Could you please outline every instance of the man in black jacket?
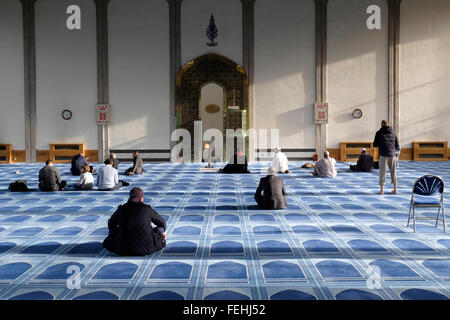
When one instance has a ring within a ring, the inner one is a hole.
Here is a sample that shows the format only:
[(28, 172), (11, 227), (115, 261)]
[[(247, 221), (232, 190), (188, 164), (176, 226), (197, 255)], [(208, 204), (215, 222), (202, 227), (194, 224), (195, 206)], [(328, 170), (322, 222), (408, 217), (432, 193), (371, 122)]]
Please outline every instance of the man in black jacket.
[(350, 170), (354, 171), (363, 172), (371, 172), (373, 168), (373, 156), (367, 153), (366, 149), (364, 147), (361, 151), (361, 154), (358, 160), (356, 165), (350, 165)]
[[(154, 211), (150, 205), (144, 204), (144, 193), (140, 187), (131, 188), (128, 203), (119, 206), (108, 222), (109, 235), (103, 242), (103, 246), (108, 250), (122, 256), (140, 256), (147, 255), (164, 248), (166, 244), (165, 237), (166, 224), (163, 218), (159, 214)], [(152, 221), (157, 226), (152, 228)]]
[[(266, 177), (260, 179), (259, 185), (254, 196), (254, 198), (258, 205), (261, 209), (275, 210), (284, 209), (287, 207), (286, 194), (284, 188), (284, 182), (282, 178), (276, 176), (276, 169), (270, 166)], [(263, 192), (263, 195), (260, 193)]]
[(396, 156), (399, 151), (399, 147), (398, 140), (394, 131), (389, 125), (387, 121), (383, 120), (381, 123), (381, 129), (377, 131), (374, 139), (373, 146), (379, 148), (379, 180), (380, 190), (379, 194), (384, 194), (384, 186), (386, 175), (386, 167), (389, 166), (390, 173), (391, 177), (391, 181), (394, 185), (394, 189), (391, 193), (397, 194), (397, 183), (396, 168), (397, 160)]
[(84, 157), (83, 153), (78, 153), (72, 158), (71, 167), (71, 171), (72, 175), (76, 176), (80, 176), (81, 172), (85, 165), (89, 165), (90, 170), (89, 172), (93, 173), (94, 175), (95, 171), (95, 170), (92, 165), (91, 167), (88, 162), (88, 160)]
[(66, 181), (62, 181), (61, 178), (59, 169), (54, 167), (51, 160), (46, 160), (46, 166), (42, 168), (39, 172), (39, 190), (49, 192), (56, 191), (61, 191), (67, 185)]
[(125, 171), (125, 175), (130, 175), (141, 174), (144, 172), (143, 167), (143, 161), (141, 157), (139, 156), (139, 152), (137, 151), (136, 150), (133, 154), (133, 167), (131, 167)]

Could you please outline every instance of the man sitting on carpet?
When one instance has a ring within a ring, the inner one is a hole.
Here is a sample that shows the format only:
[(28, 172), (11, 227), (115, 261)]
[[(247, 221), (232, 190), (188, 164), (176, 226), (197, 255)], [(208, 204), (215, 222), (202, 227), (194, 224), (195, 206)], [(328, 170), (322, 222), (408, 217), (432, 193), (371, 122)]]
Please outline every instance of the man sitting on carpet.
[[(166, 224), (164, 219), (160, 215), (154, 211), (150, 205), (144, 204), (144, 193), (141, 188), (136, 187), (130, 190), (129, 199), (126, 204), (120, 205), (108, 221), (109, 234), (103, 242), (103, 247), (112, 252), (122, 256), (140, 256), (147, 255), (164, 248), (166, 244), (165, 237)], [(156, 226), (154, 229), (152, 225), (152, 221)]]
[(104, 161), (105, 165), (100, 168), (98, 174), (98, 178), (97, 183), (99, 190), (106, 191), (113, 191), (117, 190), (123, 186), (130, 185), (123, 181), (119, 181), (118, 176), (118, 171), (112, 167), (112, 162), (109, 158)]
[[(261, 209), (274, 210), (285, 209), (287, 205), (286, 195), (284, 187), (284, 182), (281, 177), (277, 177), (275, 168), (271, 167), (268, 170), (266, 177), (260, 179), (259, 185), (254, 196), (254, 198), (258, 205)], [(263, 195), (260, 193), (263, 192)]]
[(285, 173), (287, 174), (291, 172), (288, 169), (288, 160), (286, 156), (281, 150), (279, 147), (275, 149), (275, 154), (272, 161), (271, 166), (271, 167), (275, 168), (276, 172), (281, 173)]
[(61, 178), (59, 169), (54, 167), (52, 160), (46, 160), (46, 166), (42, 168), (39, 172), (39, 190), (49, 192), (56, 191), (62, 191), (67, 184), (66, 181), (62, 181)]
[(144, 172), (143, 167), (143, 161), (141, 157), (139, 156), (139, 152), (137, 151), (136, 150), (133, 154), (133, 166), (128, 169), (125, 171), (125, 175), (130, 175), (141, 174)]
[(110, 158), (112, 162), (112, 167), (118, 170), (118, 165), (119, 167), (120, 162), (115, 153), (111, 152), (109, 156), (109, 160)]
[(365, 148), (361, 149), (361, 154), (358, 160), (356, 165), (350, 165), (350, 170), (354, 171), (363, 172), (371, 172), (373, 168), (373, 163), (374, 163), (372, 155), (368, 154)]
[(319, 177), (324, 178), (332, 178), (336, 177), (337, 173), (337, 171), (335, 167), (336, 162), (334, 158), (329, 157), (329, 152), (325, 150), (324, 154), (324, 158), (323, 159), (316, 162), (314, 166), (314, 170), (312, 174)]
[[(71, 167), (71, 171), (72, 175), (76, 176), (80, 176), (81, 174), (81, 172), (85, 165), (88, 165), (88, 160), (84, 157), (83, 153), (79, 153), (72, 158)], [(94, 173), (95, 173), (95, 168), (94, 170), (93, 166), (89, 166), (90, 169), (89, 172)]]

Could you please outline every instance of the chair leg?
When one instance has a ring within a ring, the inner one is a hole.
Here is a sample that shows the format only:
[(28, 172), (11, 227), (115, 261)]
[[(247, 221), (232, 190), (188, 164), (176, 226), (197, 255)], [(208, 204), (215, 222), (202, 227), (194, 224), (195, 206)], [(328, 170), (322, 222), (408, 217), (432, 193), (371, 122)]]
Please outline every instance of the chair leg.
[(442, 207), (443, 223), (444, 233), (446, 232), (446, 228), (445, 215), (444, 205), (442, 203)]
[(440, 214), (441, 207), (439, 207), (438, 210), (437, 218), (436, 219), (436, 223), (435, 227), (439, 226), (438, 225), (439, 218)]
[(415, 212), (415, 208), (414, 205), (412, 210), (413, 212), (413, 218), (412, 216), (413, 221), (413, 225), (414, 233), (416, 232), (416, 221)]
[(411, 216), (411, 206), (412, 208), (411, 204), (410, 207), (408, 215), (407, 227), (409, 227)]

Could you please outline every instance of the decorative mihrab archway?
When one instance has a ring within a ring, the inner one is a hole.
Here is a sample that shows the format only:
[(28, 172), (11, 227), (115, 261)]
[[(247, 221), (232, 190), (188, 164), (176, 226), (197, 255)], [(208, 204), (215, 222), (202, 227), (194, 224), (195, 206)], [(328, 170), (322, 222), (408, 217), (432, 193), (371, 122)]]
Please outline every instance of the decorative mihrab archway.
[[(224, 131), (227, 129), (248, 129), (248, 79), (245, 70), (239, 65), (229, 59), (217, 54), (210, 53), (199, 57), (189, 62), (178, 72), (176, 80), (176, 104), (177, 128), (182, 128), (186, 129), (190, 132), (192, 137), (194, 133), (194, 121), (200, 120), (199, 107), (200, 91), (204, 84), (213, 82), (218, 84), (224, 88), (225, 103), (224, 108)], [(238, 107), (230, 109), (229, 106)]]

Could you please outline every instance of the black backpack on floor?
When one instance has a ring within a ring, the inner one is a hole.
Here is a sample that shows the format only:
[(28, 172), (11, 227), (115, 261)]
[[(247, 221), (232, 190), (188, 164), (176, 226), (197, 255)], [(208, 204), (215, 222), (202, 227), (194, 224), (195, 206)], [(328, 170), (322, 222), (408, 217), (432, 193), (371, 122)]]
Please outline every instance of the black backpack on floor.
[(12, 192), (26, 192), (31, 191), (28, 187), (25, 180), (18, 180), (9, 184), (9, 190)]

